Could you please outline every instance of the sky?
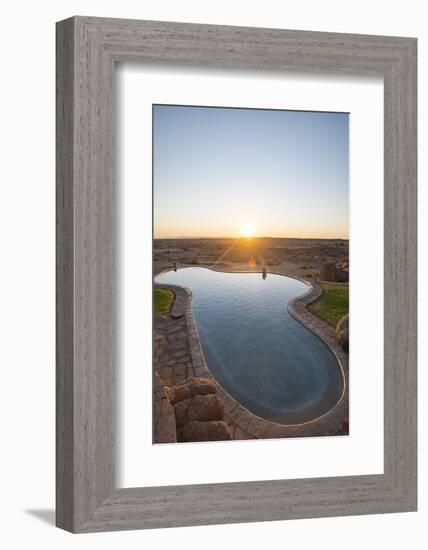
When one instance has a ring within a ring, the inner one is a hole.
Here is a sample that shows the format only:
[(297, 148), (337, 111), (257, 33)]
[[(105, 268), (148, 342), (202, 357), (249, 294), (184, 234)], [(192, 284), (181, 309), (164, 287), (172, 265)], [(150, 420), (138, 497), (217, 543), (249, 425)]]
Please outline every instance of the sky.
[(349, 114), (335, 113), (153, 105), (153, 144), (154, 238), (181, 237), (237, 237), (248, 234), (266, 237), (348, 238), (348, 176)]

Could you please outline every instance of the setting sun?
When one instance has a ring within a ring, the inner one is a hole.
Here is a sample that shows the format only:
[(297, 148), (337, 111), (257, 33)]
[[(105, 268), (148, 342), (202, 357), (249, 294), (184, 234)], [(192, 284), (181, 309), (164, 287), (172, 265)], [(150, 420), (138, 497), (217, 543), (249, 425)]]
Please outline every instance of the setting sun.
[(249, 224), (246, 224), (242, 226), (240, 230), (241, 235), (248, 238), (253, 236), (255, 232), (254, 226), (253, 226)]
[[(271, 437), (345, 436), (349, 434), (349, 250), (348, 226), (349, 208), (349, 112), (283, 110), (281, 106), (246, 108), (155, 104), (152, 110), (152, 186), (153, 234), (152, 259), (152, 393), (153, 411), (152, 444), (240, 440), (250, 437), (262, 440)], [(140, 214), (141, 205), (127, 197), (132, 219)], [(146, 249), (138, 251), (139, 263), (147, 261)]]

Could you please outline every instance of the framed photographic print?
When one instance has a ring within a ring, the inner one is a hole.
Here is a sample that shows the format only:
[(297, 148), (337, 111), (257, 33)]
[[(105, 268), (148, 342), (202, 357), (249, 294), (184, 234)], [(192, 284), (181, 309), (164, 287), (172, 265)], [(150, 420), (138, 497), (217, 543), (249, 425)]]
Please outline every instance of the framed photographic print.
[(142, 21), (74, 17), (57, 24), (57, 526), (73, 532), (87, 532), (416, 510), (416, 39)]
[[(154, 266), (155, 276), (154, 305), (154, 440), (160, 442), (253, 439), (296, 436), (348, 434), (348, 291), (349, 267), (347, 214), (348, 204), (348, 113), (311, 112), (237, 108), (153, 105), (154, 238)], [(177, 425), (167, 437), (164, 408), (155, 404), (161, 401), (161, 387), (165, 389)], [(190, 301), (182, 287), (192, 291), (192, 307), (181, 320), (173, 299), (182, 294), (182, 301)], [(329, 340), (339, 322), (341, 344)], [(305, 320), (306, 303), (322, 322), (312, 315)], [(193, 308), (195, 322), (188, 327)], [(167, 315), (172, 305), (173, 315)]]

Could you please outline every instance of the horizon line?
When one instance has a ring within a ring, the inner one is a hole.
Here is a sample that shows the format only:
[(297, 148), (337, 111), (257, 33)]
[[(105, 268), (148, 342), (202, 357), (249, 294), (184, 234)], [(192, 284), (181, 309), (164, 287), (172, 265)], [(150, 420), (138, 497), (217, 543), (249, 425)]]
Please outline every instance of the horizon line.
[(254, 236), (248, 237), (239, 235), (237, 236), (153, 236), (153, 240), (162, 240), (160, 239), (170, 240), (177, 239), (175, 240), (194, 239), (241, 239), (245, 240), (256, 239), (284, 239), (307, 240), (338, 240), (349, 241), (349, 237), (301, 237), (279, 236)]

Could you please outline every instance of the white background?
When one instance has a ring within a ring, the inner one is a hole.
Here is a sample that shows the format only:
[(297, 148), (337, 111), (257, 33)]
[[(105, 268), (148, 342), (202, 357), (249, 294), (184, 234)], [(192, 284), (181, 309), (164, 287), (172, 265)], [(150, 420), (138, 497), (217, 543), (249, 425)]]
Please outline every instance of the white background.
[[(118, 166), (120, 250), (119, 302), (121, 313), (118, 320), (119, 338), (118, 370), (120, 375), (119, 418), (119, 463), (117, 485), (126, 487), (187, 484), (383, 473), (383, 82), (381, 78), (342, 77), (331, 75), (278, 75), (214, 71), (174, 70), (133, 65), (123, 65), (117, 72)], [(350, 436), (166, 445), (152, 445), (151, 329), (152, 317), (147, 302), (152, 290), (151, 219), (152, 103), (278, 108), (350, 112), (350, 207), (351, 313), (352, 317), (350, 366)], [(366, 265), (370, 265), (371, 284), (367, 285)], [(371, 304), (371, 315), (367, 316), (366, 301)]]
[[(0, 540), (4, 548), (36, 547), (45, 549), (150, 548), (228, 548), (237, 546), (254, 549), (269, 545), (303, 549), (354, 549), (384, 547), (389, 549), (422, 548), (426, 545), (427, 502), (428, 490), (426, 468), (420, 468), (420, 501), (418, 513), (251, 524), (73, 536), (52, 528), (54, 497), (54, 90), (54, 22), (74, 14), (170, 20), (328, 31), (419, 36), (419, 98), (420, 148), (419, 152), (420, 214), (427, 210), (427, 159), (427, 62), (428, 31), (423, 2), (360, 1), (351, 3), (340, 1), (265, 2), (234, 1), (145, 1), (80, 0), (33, 2), (17, 1), (2, 6), (2, 56), (1, 117), (2, 161), (0, 213), (1, 262), (1, 344), (0, 348), (1, 382), (1, 472), (2, 476)], [(428, 406), (421, 398), (419, 422), (421, 427), (419, 439), (420, 465), (428, 462), (427, 436)], [(428, 278), (426, 249), (423, 234), (428, 231), (426, 216), (420, 216), (421, 282)], [(428, 375), (423, 367), (428, 359), (426, 349), (420, 349), (420, 396), (426, 396)], [(426, 287), (421, 285), (419, 294), (422, 301), (420, 334), (427, 334)]]

